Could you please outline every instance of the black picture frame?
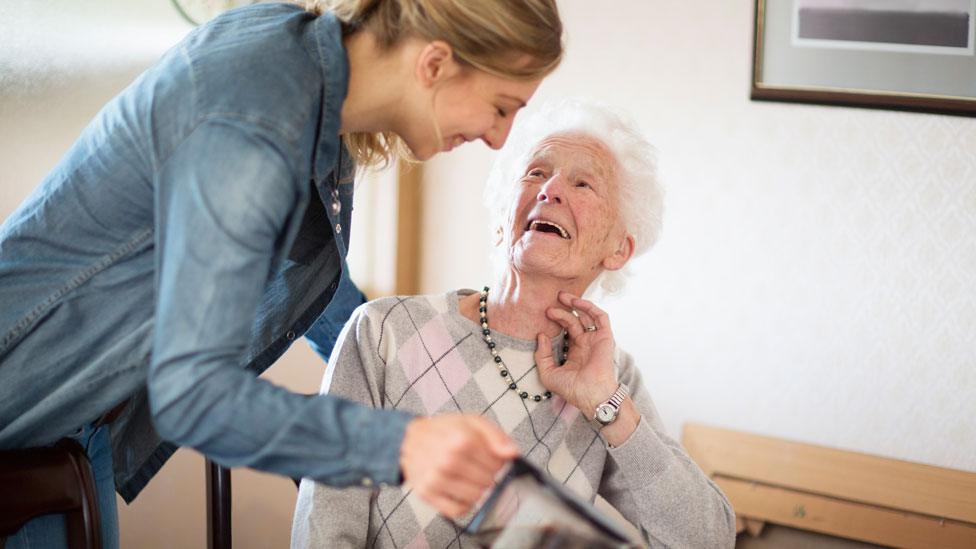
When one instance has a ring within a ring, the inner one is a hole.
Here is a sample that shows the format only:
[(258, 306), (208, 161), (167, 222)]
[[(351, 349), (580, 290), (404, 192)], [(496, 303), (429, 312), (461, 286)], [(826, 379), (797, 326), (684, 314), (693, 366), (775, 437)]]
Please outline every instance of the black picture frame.
[[(930, 0), (934, 2), (969, 2), (965, 19), (967, 37), (960, 35), (959, 18), (934, 18), (930, 14), (887, 12), (880, 14), (860, 13), (855, 9), (844, 11), (816, 8), (817, 3), (837, 5), (847, 2), (854, 8), (874, 0), (755, 0), (751, 97), (755, 100), (792, 102), (937, 113), (974, 117), (976, 110), (976, 0)], [(906, 25), (899, 18), (917, 18), (908, 27), (916, 34), (923, 25), (913, 24), (927, 16), (943, 32), (927, 37), (899, 37)], [(850, 38), (860, 32), (869, 39), (859, 41)], [(953, 25), (954, 33), (945, 33), (946, 20)], [(906, 40), (902, 44), (883, 41)], [(884, 27), (892, 22), (892, 31)], [(944, 41), (933, 46), (934, 39)], [(914, 39), (921, 43), (907, 43)]]

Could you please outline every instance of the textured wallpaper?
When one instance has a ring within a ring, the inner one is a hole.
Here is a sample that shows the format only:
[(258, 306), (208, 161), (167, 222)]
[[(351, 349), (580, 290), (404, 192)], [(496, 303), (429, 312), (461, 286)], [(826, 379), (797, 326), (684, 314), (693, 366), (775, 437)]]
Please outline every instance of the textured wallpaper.
[(636, 274), (644, 283), (613, 306), (619, 317), (636, 322), (646, 314), (655, 333), (649, 339), (620, 325), (622, 343), (630, 340), (650, 359), (645, 373), (663, 389), (657, 398), (663, 410), (679, 410), (679, 416), (778, 436), (976, 471), (976, 122), (943, 117), (766, 104), (748, 110), (759, 122), (735, 135), (701, 140), (703, 148), (719, 151), (709, 162), (700, 162), (696, 149), (675, 146), (665, 169), (670, 188), (666, 235), (658, 249), (637, 263)]
[[(664, 237), (655, 249), (632, 263), (633, 282), (620, 297), (606, 302), (619, 344), (637, 357), (666, 426), (676, 436), (685, 422), (694, 421), (890, 457), (976, 471), (976, 118), (749, 101), (752, 1), (678, 3), (622, 1), (607, 5), (575, 0), (561, 3), (566, 20), (568, 52), (563, 66), (539, 89), (538, 98), (572, 95), (598, 98), (631, 112), (657, 148), (667, 192)], [(425, 243), (437, 252), (424, 260), (425, 289), (433, 291), (452, 286), (478, 286), (487, 276), (487, 262), (450, 262), (443, 258), (487, 249), (486, 216), (478, 204), (479, 188), (492, 154), (470, 146), (433, 162), (427, 172)], [(443, 226), (469, 226), (472, 234), (442, 231)]]

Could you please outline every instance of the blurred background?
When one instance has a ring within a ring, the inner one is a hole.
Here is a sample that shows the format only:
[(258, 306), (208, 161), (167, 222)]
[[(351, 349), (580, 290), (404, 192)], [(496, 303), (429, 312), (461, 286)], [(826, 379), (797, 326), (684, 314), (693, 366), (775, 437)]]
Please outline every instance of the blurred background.
[[(630, 285), (618, 296), (605, 301), (620, 346), (636, 356), (658, 408), (673, 437), (690, 421), (943, 467), (976, 470), (976, 118), (749, 101), (754, 1), (673, 2), (561, 0), (568, 49), (564, 63), (541, 87), (534, 101), (570, 95), (598, 99), (629, 112), (658, 150), (661, 174), (667, 191), (663, 238), (656, 248), (632, 263)], [(0, 220), (7, 217), (52, 167), (102, 105), (192, 28), (168, 0), (1, 0), (0, 19)], [(477, 142), (427, 162), (408, 185), (392, 170), (359, 180), (350, 260), (355, 278), (372, 298), (398, 291), (395, 262), (408, 260), (416, 266), (415, 288), (425, 294), (461, 287), (479, 288), (488, 280), (490, 236), (480, 190), (494, 153)], [(131, 507), (119, 502), (123, 547), (202, 547), (205, 525), (202, 457), (182, 449)], [(240, 469), (234, 472), (234, 540), (237, 547), (287, 546), (295, 488), (291, 481)], [(316, 392), (326, 365), (299, 341), (267, 377), (300, 392)], [(420, 199), (404, 211), (401, 191)]]

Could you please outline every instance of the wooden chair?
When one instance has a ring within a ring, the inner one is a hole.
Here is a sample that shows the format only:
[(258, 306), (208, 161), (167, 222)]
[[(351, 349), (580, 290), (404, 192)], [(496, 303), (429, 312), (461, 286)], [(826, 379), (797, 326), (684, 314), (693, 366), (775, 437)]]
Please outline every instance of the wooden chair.
[[(232, 545), (231, 518), (231, 471), (207, 459), (205, 464), (206, 472), (207, 539), (207, 549), (231, 549)], [(300, 483), (300, 479), (292, 479), (297, 488)]]
[(100, 520), (94, 479), (90, 464), (82, 447), (74, 440), (64, 439), (52, 447), (0, 451), (0, 539), (10, 536), (30, 520), (45, 514), (60, 513), (66, 515), (67, 540), (68, 546), (73, 549), (98, 548), (102, 545), (100, 527)]
[(976, 473), (949, 469), (766, 437), (696, 424), (687, 424), (682, 441), (689, 454), (703, 470), (726, 494), (735, 510), (739, 529), (758, 536), (766, 523), (893, 547), (971, 549), (976, 547)]

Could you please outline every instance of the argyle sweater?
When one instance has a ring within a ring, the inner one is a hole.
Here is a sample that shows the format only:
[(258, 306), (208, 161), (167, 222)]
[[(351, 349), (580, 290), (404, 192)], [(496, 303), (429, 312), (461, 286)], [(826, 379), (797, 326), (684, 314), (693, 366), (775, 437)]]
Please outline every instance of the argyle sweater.
[[(519, 445), (525, 457), (590, 502), (599, 494), (637, 527), (650, 547), (732, 547), (734, 542), (734, 514), (723, 493), (700, 471), (677, 442), (666, 434), (643, 381), (630, 356), (618, 350), (614, 358), (619, 380), (629, 386), (633, 399), (642, 416), (636, 432), (623, 444), (611, 449), (581, 412), (556, 395), (540, 402), (522, 399), (504, 383), (482, 337), (481, 326), (459, 313), (459, 299), (472, 293), (469, 289), (443, 295), (382, 298), (359, 307), (338, 338), (321, 391), (381, 408), (402, 410), (420, 415), (460, 412), (481, 414), (499, 425)], [(405, 487), (368, 486), (337, 489), (304, 479), (300, 487), (292, 531), (292, 547), (335, 547), (421, 548), (476, 547), (453, 526)], [(536, 343), (492, 331), (496, 347), (520, 389), (532, 395), (544, 392), (532, 358)]]

